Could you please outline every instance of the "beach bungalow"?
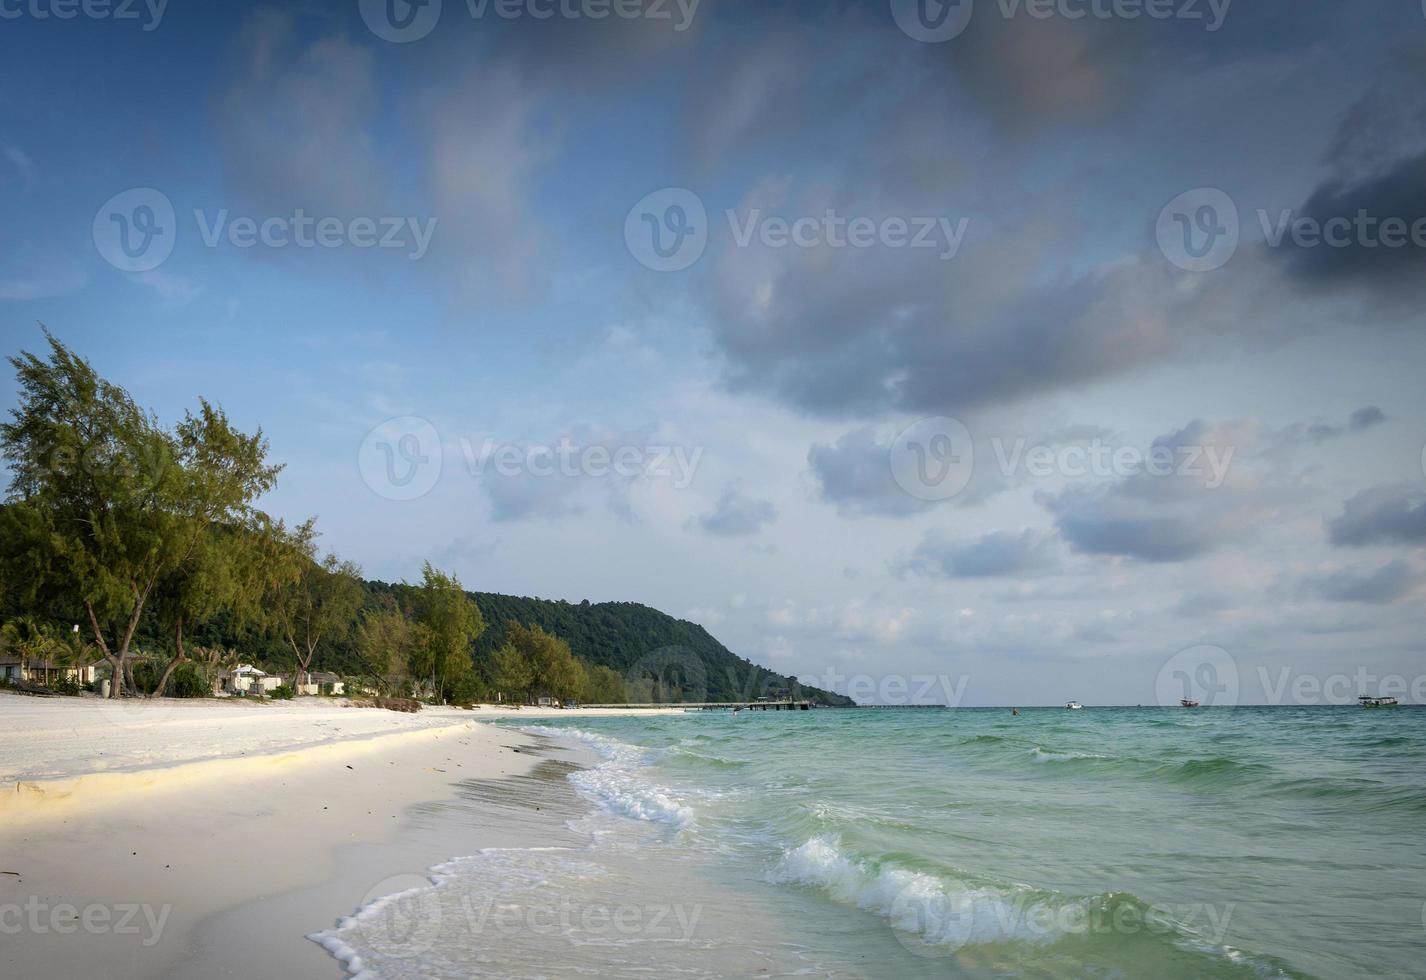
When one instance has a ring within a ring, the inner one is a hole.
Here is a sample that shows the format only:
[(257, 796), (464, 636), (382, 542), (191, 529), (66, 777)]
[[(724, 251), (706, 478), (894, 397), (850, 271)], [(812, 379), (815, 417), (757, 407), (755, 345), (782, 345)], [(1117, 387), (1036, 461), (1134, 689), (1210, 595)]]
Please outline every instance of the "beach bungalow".
[(252, 693), (263, 695), (267, 694), (282, 684), (282, 678), (268, 673), (250, 664), (241, 664), (234, 668), (220, 671), (215, 681), (214, 694), (220, 696), (242, 696)]
[(83, 665), (59, 664), (49, 660), (23, 658), (12, 655), (0, 655), (0, 681), (46, 685), (65, 680), (81, 685), (92, 684), (95, 679), (95, 664)]
[(345, 694), (345, 685), (343, 680), (336, 674), (329, 672), (310, 672), (304, 675), (306, 679), (305, 683), (294, 684), (294, 690), (299, 695), (324, 695), (339, 696)]

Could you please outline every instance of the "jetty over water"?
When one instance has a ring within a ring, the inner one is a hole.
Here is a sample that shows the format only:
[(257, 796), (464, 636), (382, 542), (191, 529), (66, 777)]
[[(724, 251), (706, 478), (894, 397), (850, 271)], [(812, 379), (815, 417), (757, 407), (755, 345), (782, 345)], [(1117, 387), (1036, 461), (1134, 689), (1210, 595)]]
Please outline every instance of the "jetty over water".
[(678, 702), (611, 704), (583, 704), (579, 707), (593, 709), (666, 709), (681, 708), (687, 710), (752, 710), (756, 711), (807, 710), (824, 707), (807, 700), (775, 699), (764, 700), (731, 702)]

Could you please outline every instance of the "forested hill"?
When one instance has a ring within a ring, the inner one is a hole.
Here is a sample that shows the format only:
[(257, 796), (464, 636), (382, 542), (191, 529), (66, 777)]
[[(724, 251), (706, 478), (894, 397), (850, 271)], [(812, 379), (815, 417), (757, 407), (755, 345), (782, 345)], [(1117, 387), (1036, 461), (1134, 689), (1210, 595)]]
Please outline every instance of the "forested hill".
[[(612, 667), (626, 677), (626, 683), (636, 687), (639, 678), (660, 682), (657, 700), (739, 701), (789, 690), (817, 703), (838, 706), (853, 706), (851, 698), (799, 684), (793, 679), (773, 672), (733, 653), (697, 624), (675, 618), (650, 607), (632, 602), (579, 603), (472, 591), (488, 627), (475, 645), (474, 654), (478, 668), (503, 641), (506, 623), (512, 620), (527, 625), (537, 625), (567, 641), (575, 655), (595, 665)], [(403, 600), (412, 586), (367, 582), (371, 593), (391, 592)], [(640, 692), (630, 690), (630, 700), (641, 700)]]

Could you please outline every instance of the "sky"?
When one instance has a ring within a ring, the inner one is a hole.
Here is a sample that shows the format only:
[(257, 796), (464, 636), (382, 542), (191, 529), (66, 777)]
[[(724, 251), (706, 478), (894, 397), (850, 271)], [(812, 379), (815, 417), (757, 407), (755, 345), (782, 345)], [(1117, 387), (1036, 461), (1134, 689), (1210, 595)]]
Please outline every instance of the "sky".
[[(701, 624), (740, 655), (868, 702), (960, 704), (1314, 703), (1385, 693), (1426, 702), (1426, 7), (1418, 0), (994, 0), (789, 3), (775, 0), (318, 0), (282, 5), (190, 0), (0, 0), (0, 349), (39, 350), (42, 324), (169, 422), (206, 396), (246, 429), (262, 428), (285, 472), (263, 506), (290, 521), (317, 514), (324, 545), (380, 580), (415, 579), (428, 558), (476, 590), (589, 601), (638, 601)], [(0, 403), (14, 406), (14, 377), (4, 373)]]

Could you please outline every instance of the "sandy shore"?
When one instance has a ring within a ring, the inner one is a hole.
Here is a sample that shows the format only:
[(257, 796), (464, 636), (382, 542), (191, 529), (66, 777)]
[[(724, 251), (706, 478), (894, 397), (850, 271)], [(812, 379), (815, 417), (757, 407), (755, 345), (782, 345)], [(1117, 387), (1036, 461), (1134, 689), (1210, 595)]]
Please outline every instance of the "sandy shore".
[(306, 937), (374, 898), (411, 887), (432, 864), (482, 848), (553, 844), (563, 834), (556, 812), (571, 797), (561, 775), (576, 758), (545, 742), (487, 722), (500, 717), (537, 718), (568, 711), (430, 709), (414, 714), (348, 707), (324, 698), (287, 703), (163, 702), (117, 706), (91, 699), (34, 699), (0, 693), (0, 868), (0, 975), (10, 977), (340, 977), (339, 965)]

